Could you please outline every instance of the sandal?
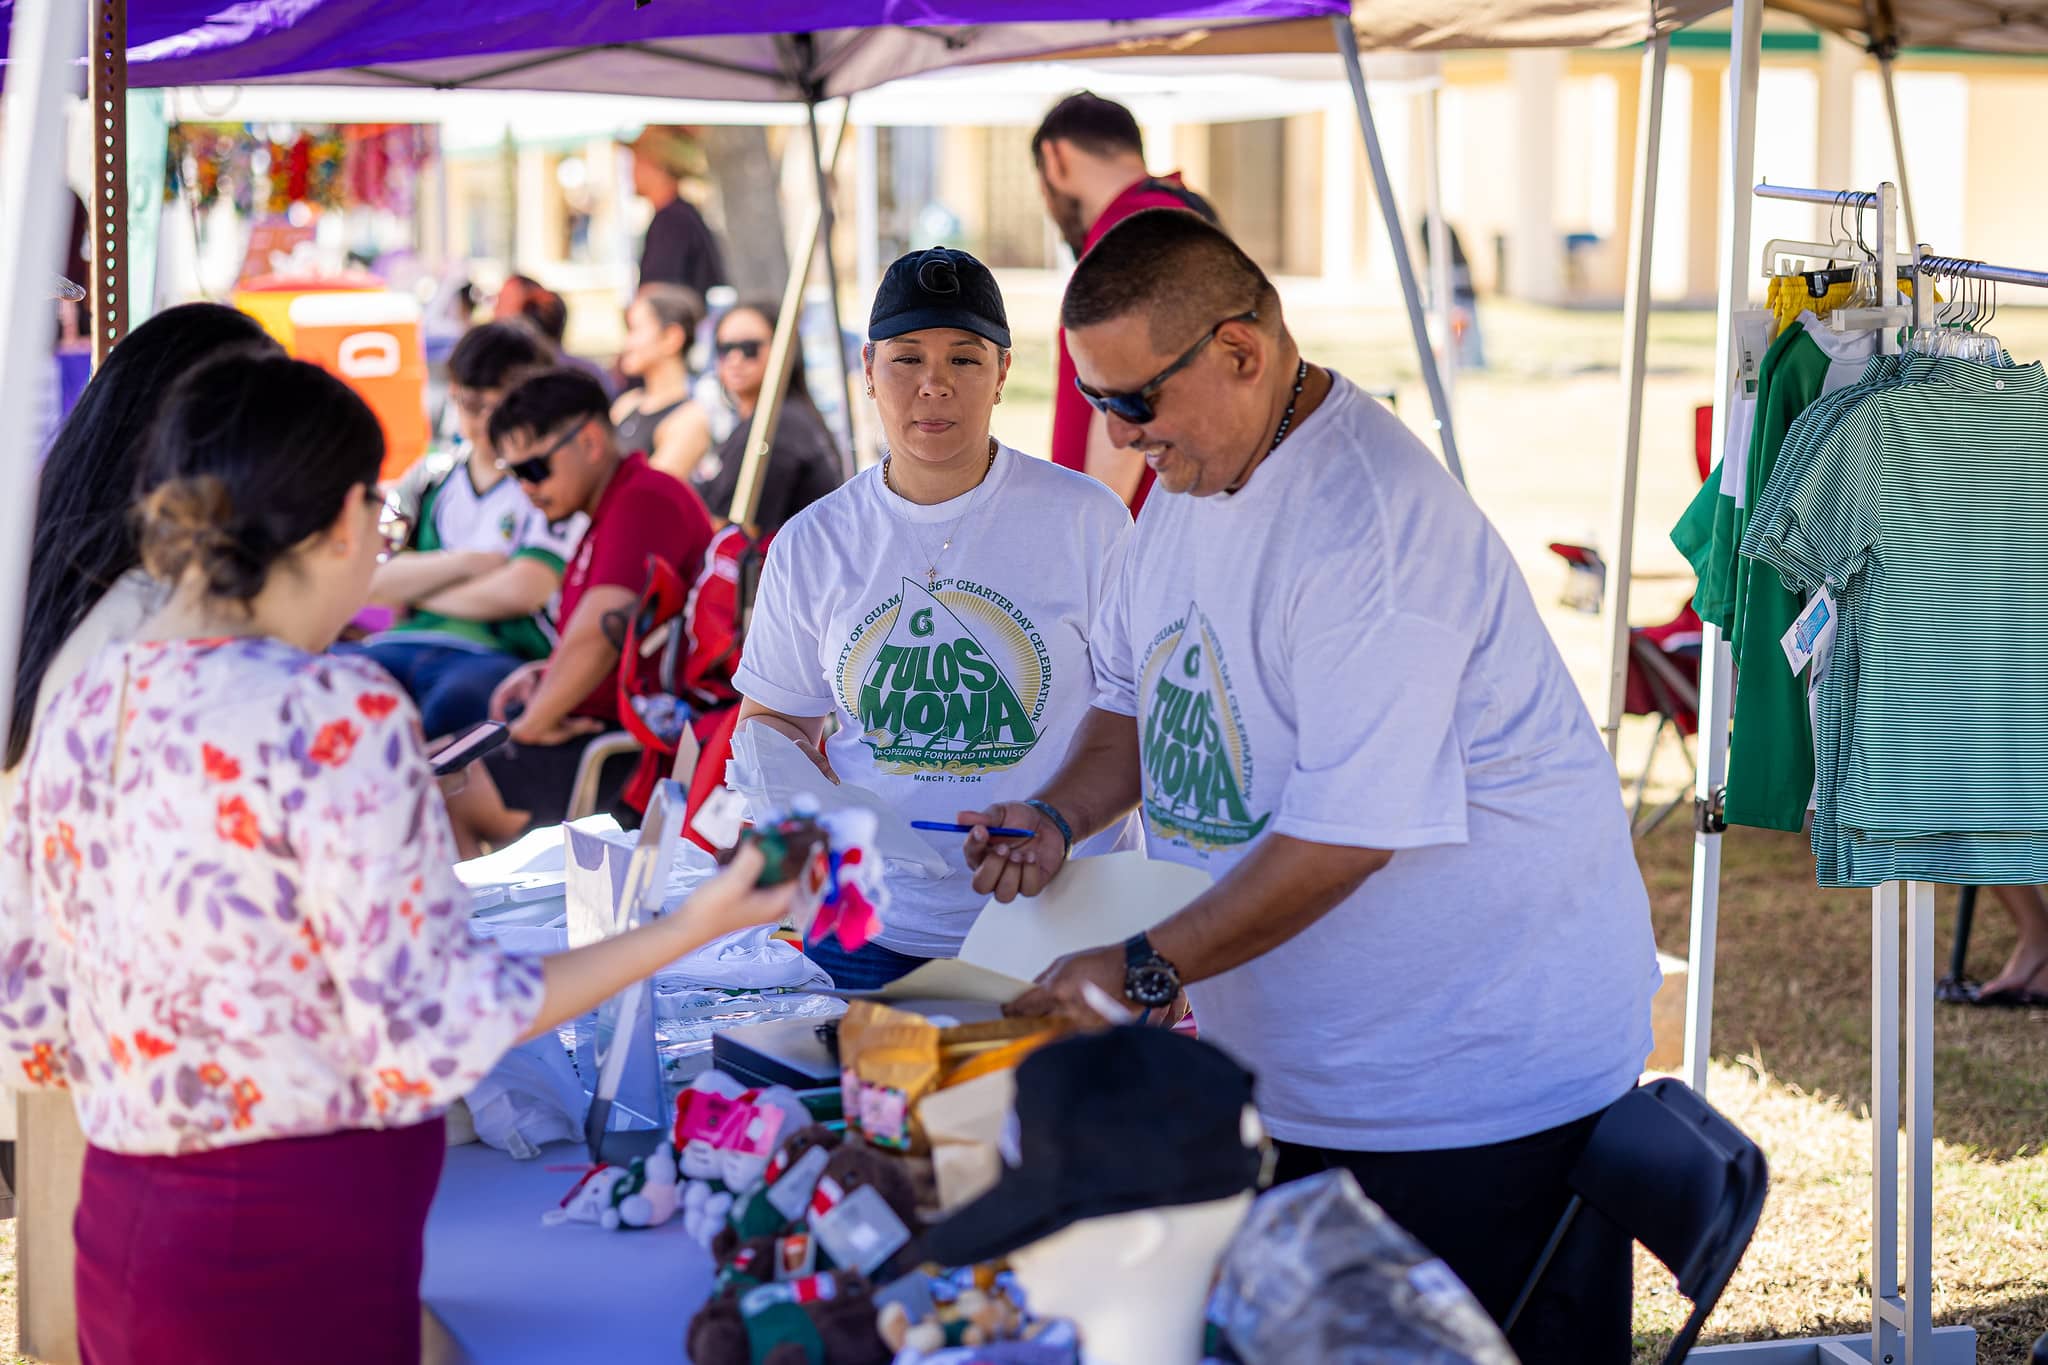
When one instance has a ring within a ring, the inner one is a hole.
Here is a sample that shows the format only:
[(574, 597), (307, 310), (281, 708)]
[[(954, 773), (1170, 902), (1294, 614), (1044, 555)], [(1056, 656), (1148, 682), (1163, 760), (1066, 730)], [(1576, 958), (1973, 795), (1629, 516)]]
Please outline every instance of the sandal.
[(1990, 1009), (2048, 1009), (2048, 994), (2015, 987), (1986, 992), (1980, 983), (1958, 978), (1945, 978), (1936, 985), (1936, 999), (1945, 1003)]

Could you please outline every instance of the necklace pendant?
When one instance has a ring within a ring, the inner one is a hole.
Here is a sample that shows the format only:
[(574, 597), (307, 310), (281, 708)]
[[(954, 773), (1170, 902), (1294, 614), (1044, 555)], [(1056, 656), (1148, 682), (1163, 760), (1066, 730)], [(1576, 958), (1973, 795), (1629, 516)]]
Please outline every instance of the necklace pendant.
[(935, 591), (937, 583), (937, 577), (935, 565), (928, 568), (928, 590)]

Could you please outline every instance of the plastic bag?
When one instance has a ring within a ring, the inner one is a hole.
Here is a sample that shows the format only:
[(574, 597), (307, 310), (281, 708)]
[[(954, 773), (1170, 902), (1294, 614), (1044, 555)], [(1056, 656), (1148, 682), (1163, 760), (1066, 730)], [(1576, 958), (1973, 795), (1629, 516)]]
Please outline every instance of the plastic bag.
[(511, 1049), (466, 1098), (478, 1139), (521, 1160), (535, 1157), (547, 1143), (582, 1140), (588, 1105), (585, 1089), (558, 1039), (546, 1035)]
[(1458, 1278), (1364, 1195), (1350, 1171), (1337, 1170), (1273, 1189), (1259, 1199), (1225, 1255), (1210, 1314), (1245, 1365), (1288, 1365), (1309, 1360), (1324, 1365), (1516, 1365), (1516, 1358), (1493, 1322)]

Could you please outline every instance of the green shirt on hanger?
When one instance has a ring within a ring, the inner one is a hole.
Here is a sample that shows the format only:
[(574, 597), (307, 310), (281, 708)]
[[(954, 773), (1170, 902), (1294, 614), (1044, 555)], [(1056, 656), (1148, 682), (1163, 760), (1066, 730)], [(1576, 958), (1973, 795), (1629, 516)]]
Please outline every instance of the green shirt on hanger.
[(2048, 526), (2036, 511), (2048, 494), (2048, 473), (2036, 456), (2048, 442), (2048, 388), (2039, 366), (2006, 368), (1947, 358), (1908, 357), (1903, 382), (1854, 396), (1835, 416), (1818, 447), (1800, 453), (1789, 478), (1783, 463), (1746, 546), (1800, 584), (1829, 584), (1841, 608), (1835, 659), (1822, 679), (1818, 734), (1822, 776), (1813, 835), (1821, 884), (1866, 886), (1900, 877), (1991, 884), (2038, 881), (2048, 874), (2048, 798), (2025, 759), (2048, 743), (2048, 706), (2038, 680), (2048, 669), (2048, 640), (2037, 627), (2048, 606), (2037, 566), (2048, 553)]
[[(1778, 642), (1806, 606), (1806, 596), (1788, 589), (1774, 568), (1741, 555), (1738, 548), (1750, 517), (1750, 506), (1737, 504), (1731, 508), (1732, 527), (1725, 542), (1717, 537), (1716, 550), (1727, 558), (1734, 585), (1729, 636), (1737, 667), (1725, 807), (1728, 822), (1787, 831), (1801, 830), (1814, 784), (1814, 750), (1806, 681), (1792, 672)], [(1812, 313), (1806, 313), (1776, 341), (1763, 361), (1745, 487), (1760, 492), (1768, 485), (1790, 428), (1821, 396), (1853, 385), (1878, 347), (1877, 332), (1835, 332)]]

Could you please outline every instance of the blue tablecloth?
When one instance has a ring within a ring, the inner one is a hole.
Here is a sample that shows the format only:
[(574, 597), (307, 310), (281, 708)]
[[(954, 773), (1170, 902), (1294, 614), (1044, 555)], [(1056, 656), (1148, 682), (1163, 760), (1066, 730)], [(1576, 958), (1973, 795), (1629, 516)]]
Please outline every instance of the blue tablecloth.
[(422, 1297), (429, 1316), (425, 1354), (428, 1365), (553, 1365), (600, 1360), (612, 1365), (681, 1365), (686, 1327), (711, 1290), (715, 1268), (708, 1253), (689, 1238), (678, 1219), (656, 1230), (611, 1232), (586, 1223), (545, 1228), (540, 1219), (574, 1183), (577, 1175), (545, 1168), (584, 1161), (582, 1147), (563, 1143), (524, 1163), (479, 1143), (450, 1149), (426, 1230)]

